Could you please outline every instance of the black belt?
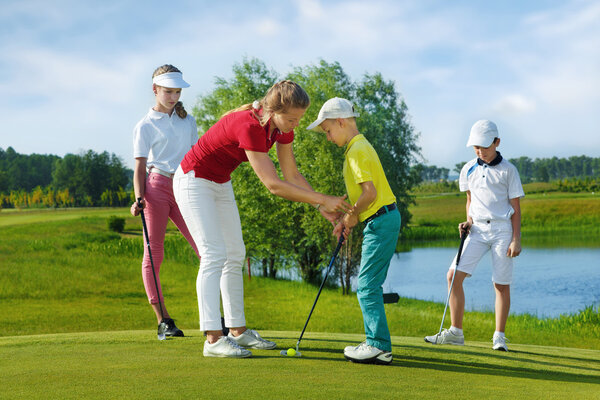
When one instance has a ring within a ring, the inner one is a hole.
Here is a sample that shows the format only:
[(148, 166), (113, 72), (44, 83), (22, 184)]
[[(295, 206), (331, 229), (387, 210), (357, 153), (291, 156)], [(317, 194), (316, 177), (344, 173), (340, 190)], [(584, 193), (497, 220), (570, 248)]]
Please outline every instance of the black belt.
[(392, 204), (384, 206), (383, 206), (376, 212), (366, 219), (364, 221), (365, 224), (369, 223), (372, 220), (388, 212), (390, 212), (396, 209), (397, 208), (396, 203), (392, 203)]

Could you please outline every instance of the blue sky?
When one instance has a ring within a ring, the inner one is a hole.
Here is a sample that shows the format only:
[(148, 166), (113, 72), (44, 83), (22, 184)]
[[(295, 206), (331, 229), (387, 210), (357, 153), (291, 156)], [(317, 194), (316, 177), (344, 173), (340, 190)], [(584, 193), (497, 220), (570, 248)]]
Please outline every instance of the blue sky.
[(157, 66), (168, 63), (178, 66), (192, 87), (184, 90), (182, 100), (190, 110), (198, 96), (213, 90), (215, 77), (231, 78), (231, 66), (247, 57), (256, 57), (283, 76), (294, 67), (317, 63), (320, 59), (339, 62), (352, 79), (359, 80), (363, 74), (379, 72), (388, 80), (392, 80), (406, 102), (414, 129), (420, 133), (419, 142), (425, 164), (454, 168), (455, 163), (473, 158), (473, 150), (465, 147), (470, 126), (480, 118), (496, 121), (502, 141), (499, 151), (510, 158), (527, 155), (532, 158), (577, 155), (600, 156), (600, 2), (580, 0), (552, 1), (444, 1), (412, 0), (337, 1), (311, 0), (247, 1), (138, 1), (4, 0), (0, 12), (0, 148), (11, 146), (18, 152), (64, 155), (90, 149), (115, 153), (132, 168), (132, 129), (152, 105), (151, 74)]

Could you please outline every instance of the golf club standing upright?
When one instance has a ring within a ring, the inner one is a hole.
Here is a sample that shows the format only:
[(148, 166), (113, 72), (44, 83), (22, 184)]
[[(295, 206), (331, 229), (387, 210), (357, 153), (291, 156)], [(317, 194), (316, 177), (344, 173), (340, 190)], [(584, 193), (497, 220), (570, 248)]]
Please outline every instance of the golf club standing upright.
[[(301, 354), (298, 349), (299, 349), (299, 345), (307, 326), (315, 307), (323, 288), (326, 281), (341, 247), (344, 241), (343, 230), (342, 231), (338, 243), (334, 251), (332, 256), (324, 278), (321, 284), (318, 292), (307, 319), (299, 338), (296, 345), (296, 356), (300, 358)], [(280, 355), (287, 355), (287, 350), (282, 350)]]
[(143, 229), (145, 237), (152, 270), (157, 294), (158, 298), (161, 320), (158, 326), (158, 330), (157, 334), (158, 340), (166, 340), (166, 336), (165, 332), (167, 327), (165, 323), (163, 322), (164, 318), (161, 300), (157, 282), (155, 268), (154, 268), (150, 245), (148, 232), (145, 218), (144, 213), (141, 202), (142, 198), (138, 198), (137, 200), (143, 225)]
[(443, 328), (446, 313), (448, 308), (449, 300), (452, 290), (457, 267), (458, 267), (463, 247), (465, 239), (468, 235), (467, 231), (461, 231), (461, 238), (457, 256), (454, 270), (450, 286), (447, 297), (442, 320), (438, 334), (436, 337), (436, 345), (439, 338)]

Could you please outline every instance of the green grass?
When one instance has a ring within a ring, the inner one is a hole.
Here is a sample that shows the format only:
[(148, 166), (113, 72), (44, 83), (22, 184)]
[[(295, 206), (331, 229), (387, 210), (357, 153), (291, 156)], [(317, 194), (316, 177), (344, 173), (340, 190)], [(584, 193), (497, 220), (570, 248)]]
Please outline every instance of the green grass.
[[(169, 310), (188, 337), (159, 343), (156, 339), (154, 315), (146, 300), (140, 274), (143, 245), (140, 219), (128, 216), (126, 209), (82, 209), (78, 210), (0, 213), (3, 234), (0, 243), (0, 300), (4, 310), (0, 335), (0, 388), (0, 398), (155, 398), (160, 388), (168, 388), (173, 398), (229, 397), (242, 394), (247, 398), (416, 398), (443, 396), (470, 398), (513, 398), (524, 393), (544, 393), (544, 398), (594, 398), (600, 388), (600, 311), (591, 307), (579, 313), (552, 319), (539, 319), (530, 315), (509, 316), (510, 354), (490, 351), (494, 320), (493, 313), (468, 312), (464, 322), (468, 340), (466, 347), (441, 347), (426, 345), (421, 338), (438, 330), (444, 304), (402, 298), (398, 304), (385, 305), (393, 340), (395, 361), (391, 367), (362, 366), (345, 362), (341, 353), (345, 345), (358, 343), (364, 339), (361, 313), (355, 295), (342, 296), (337, 288), (324, 289), (300, 347), (305, 357), (297, 359), (282, 358), (277, 351), (257, 351), (251, 360), (217, 360), (201, 357), (203, 338), (199, 331), (195, 286), (197, 267), (192, 250), (171, 224), (168, 229), (166, 257), (161, 276)], [(298, 282), (281, 281), (245, 276), (246, 322), (285, 348), (294, 346), (319, 288)], [(107, 230), (106, 221), (111, 214), (126, 217), (125, 233), (121, 235)]]
[[(521, 200), (523, 244), (527, 245), (529, 240), (533, 244), (540, 242), (547, 244), (552, 243), (554, 238), (561, 241), (572, 239), (567, 245), (584, 243), (587, 245), (600, 246), (600, 196), (592, 194), (552, 192), (548, 193), (529, 194)], [(409, 210), (412, 214), (412, 220), (408, 230), (404, 234), (404, 239), (418, 241), (449, 239), (454, 239), (458, 237), (458, 224), (466, 219), (466, 197), (464, 193), (452, 193), (450, 194), (424, 195), (416, 197), (416, 205), (411, 206)]]
[[(492, 352), (489, 342), (468, 341), (464, 347), (435, 346), (424, 343), (420, 338), (393, 336), (394, 361), (390, 367), (347, 363), (340, 353), (344, 346), (362, 341), (362, 336), (357, 334), (307, 333), (301, 344), (302, 358), (280, 357), (279, 350), (265, 351), (254, 350), (253, 358), (241, 360), (205, 358), (201, 355), (203, 336), (193, 331), (188, 337), (160, 342), (156, 340), (155, 331), (132, 331), (61, 334), (0, 338), (0, 383), (3, 388), (1, 396), (12, 399), (49, 398), (72, 399), (85, 399), (211, 398), (282, 399), (422, 399), (443, 398), (486, 399), (540, 398), (549, 399), (598, 399), (600, 376), (600, 351), (513, 344), (509, 353)], [(295, 346), (297, 332), (263, 331), (264, 335), (286, 347)]]

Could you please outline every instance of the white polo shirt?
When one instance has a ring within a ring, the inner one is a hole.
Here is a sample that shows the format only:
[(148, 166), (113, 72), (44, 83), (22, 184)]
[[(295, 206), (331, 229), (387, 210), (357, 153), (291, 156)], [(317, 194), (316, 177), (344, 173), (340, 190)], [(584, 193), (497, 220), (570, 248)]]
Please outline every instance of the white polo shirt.
[(147, 169), (153, 166), (168, 173), (174, 173), (185, 155), (198, 140), (198, 134), (195, 119), (189, 114), (183, 119), (178, 116), (175, 111), (170, 115), (156, 111), (151, 108), (145, 117), (137, 123), (133, 131), (133, 152), (134, 158), (142, 157), (147, 158)]
[(518, 171), (510, 162), (503, 158), (499, 164), (492, 166), (485, 164), (479, 165), (476, 158), (463, 165), (459, 180), (459, 187), (461, 191), (471, 191), (471, 201), (469, 209), (469, 215), (475, 221), (509, 221), (515, 211), (510, 204), (510, 199), (525, 197)]

